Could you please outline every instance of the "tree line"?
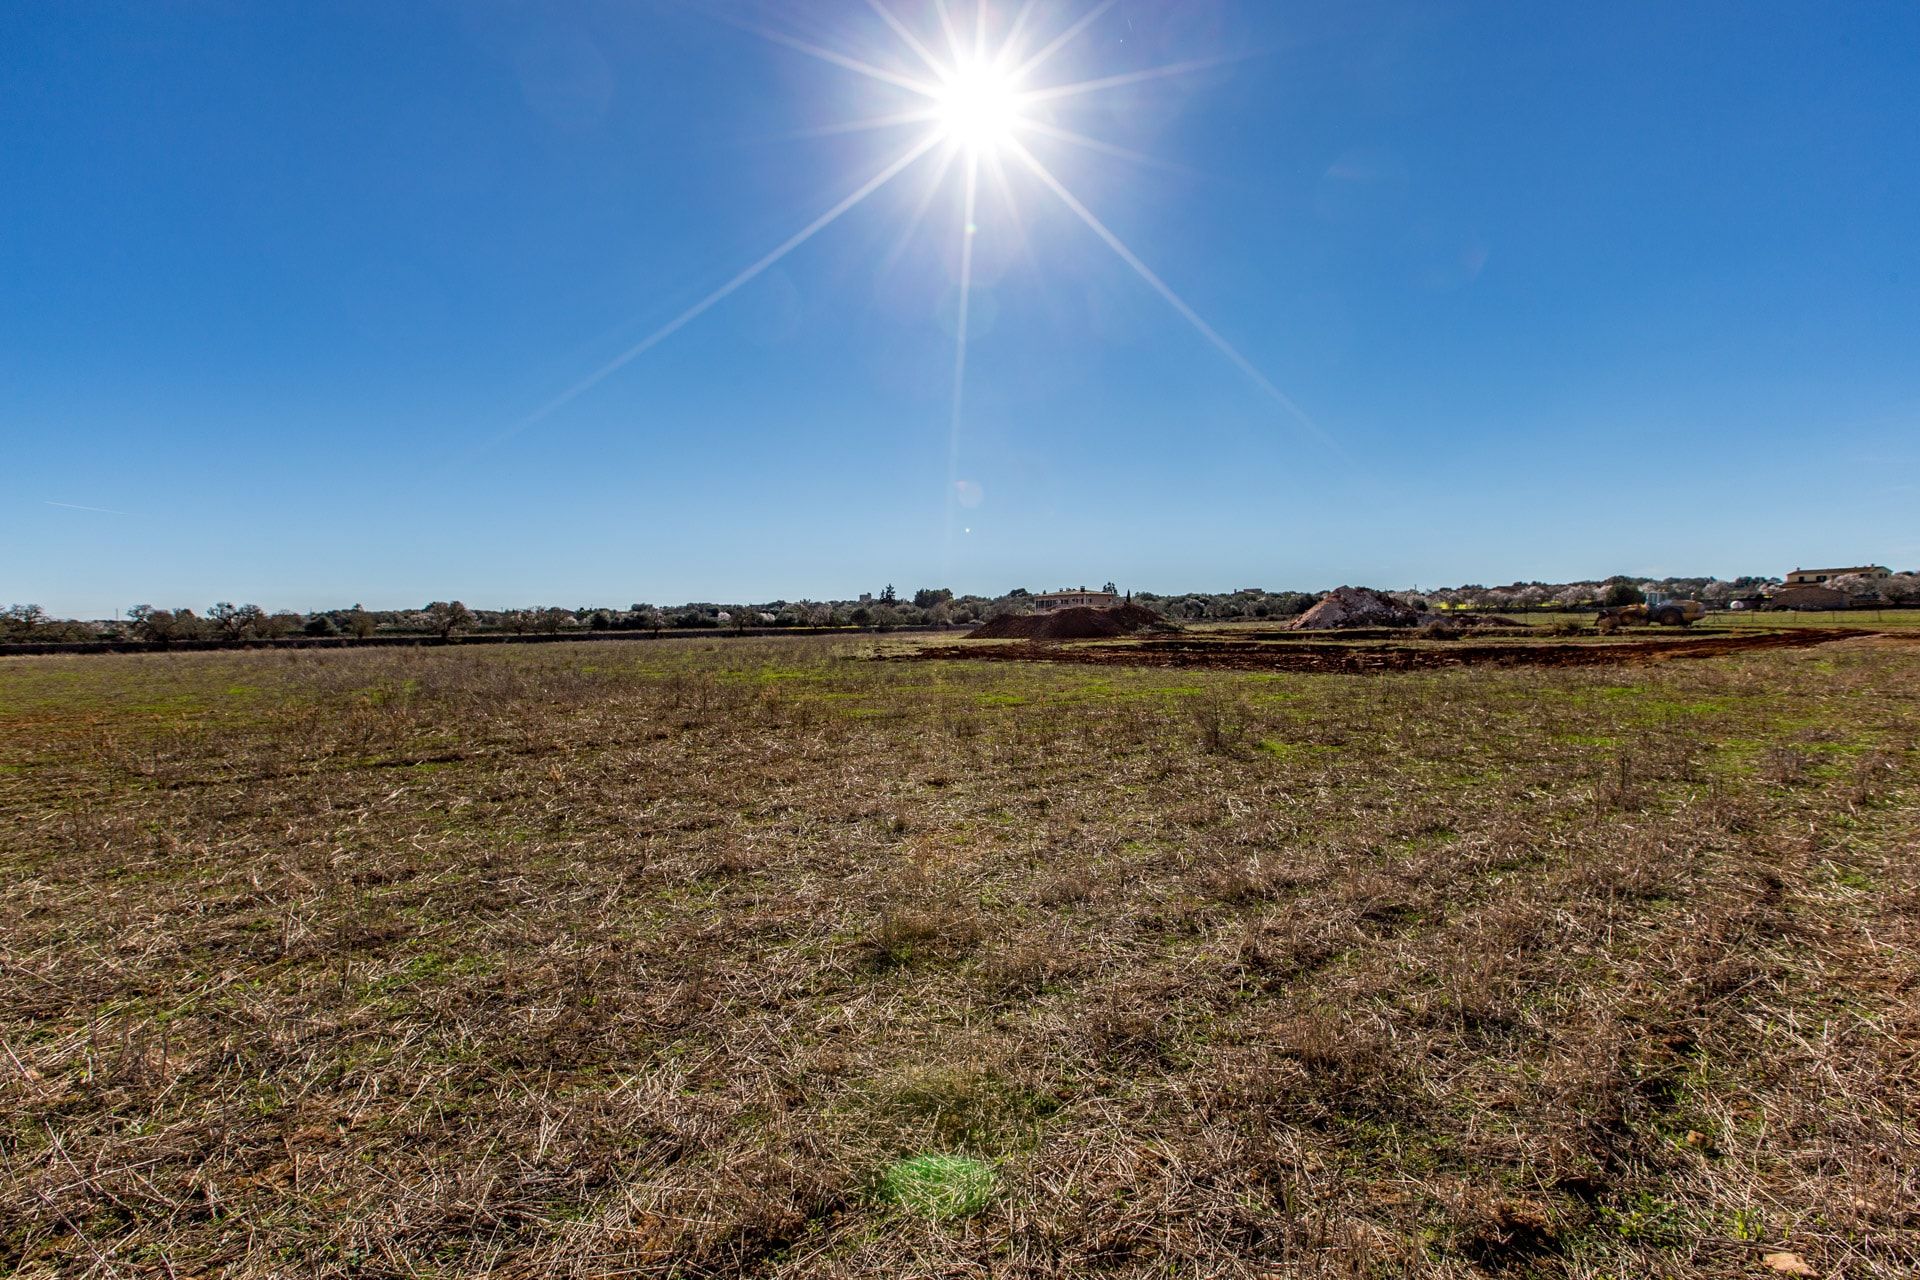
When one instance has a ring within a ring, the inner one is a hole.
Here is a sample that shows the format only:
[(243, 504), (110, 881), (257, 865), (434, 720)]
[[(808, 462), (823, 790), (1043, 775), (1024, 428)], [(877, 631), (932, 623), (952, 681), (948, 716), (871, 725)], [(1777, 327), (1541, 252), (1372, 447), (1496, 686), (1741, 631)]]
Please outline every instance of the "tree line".
[[(462, 633), (555, 634), (574, 632), (748, 631), (757, 629), (814, 630), (972, 625), (1004, 614), (1028, 611), (1033, 592), (1019, 587), (997, 596), (961, 595), (948, 588), (920, 588), (905, 596), (891, 586), (847, 600), (777, 600), (754, 603), (690, 602), (666, 607), (637, 601), (624, 608), (600, 605), (475, 609), (459, 601), (434, 601), (412, 609), (369, 610), (359, 605), (305, 613), (267, 610), (253, 603), (216, 602), (201, 613), (190, 607), (136, 606), (124, 618), (86, 621), (50, 617), (38, 604), (12, 605), (0, 611), (0, 642), (122, 640), (168, 643), (195, 641), (260, 642), (296, 636), (368, 638), (378, 635), (435, 635), (447, 640)], [(1724, 580), (1708, 577), (1643, 578), (1617, 575), (1569, 583), (1521, 582), (1497, 586), (1476, 584), (1390, 592), (1418, 608), (1517, 612), (1594, 609), (1641, 602), (1651, 595), (1697, 599), (1713, 607), (1758, 596), (1781, 579), (1753, 576)], [(1287, 620), (1309, 609), (1321, 593), (1251, 587), (1229, 592), (1131, 593), (1132, 600), (1178, 621)], [(1860, 605), (1920, 605), (1920, 574), (1911, 571), (1880, 580), (1857, 574), (1822, 583)]]
[(1019, 604), (1024, 590), (1001, 597), (958, 596), (948, 588), (921, 588), (903, 599), (890, 585), (881, 591), (842, 601), (784, 600), (738, 604), (696, 601), (668, 607), (636, 602), (624, 608), (602, 605), (570, 607), (546, 605), (501, 609), (475, 609), (460, 601), (435, 601), (410, 609), (370, 610), (360, 605), (311, 612), (271, 611), (252, 603), (218, 602), (201, 612), (191, 607), (136, 606), (122, 618), (87, 621), (54, 618), (38, 605), (14, 605), (0, 611), (0, 641), (130, 640), (164, 644), (215, 641), (240, 643), (278, 640), (296, 636), (321, 638), (426, 635), (448, 638), (465, 633), (545, 634), (586, 631), (657, 633), (669, 629), (729, 630), (858, 628), (972, 624)]

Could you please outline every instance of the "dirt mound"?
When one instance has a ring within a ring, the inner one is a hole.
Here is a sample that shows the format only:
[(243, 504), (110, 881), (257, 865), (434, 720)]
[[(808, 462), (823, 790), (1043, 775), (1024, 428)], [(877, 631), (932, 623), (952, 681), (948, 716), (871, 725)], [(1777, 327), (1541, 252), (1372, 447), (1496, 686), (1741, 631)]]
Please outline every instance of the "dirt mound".
[(992, 620), (968, 634), (967, 639), (1025, 639), (1048, 640), (1117, 638), (1148, 632), (1171, 632), (1180, 630), (1160, 615), (1139, 605), (1125, 604), (1111, 608), (1074, 607), (1033, 614), (1003, 616)]
[(1526, 629), (1526, 625), (1507, 618), (1491, 615), (1436, 613), (1424, 613), (1419, 616), (1418, 631), (1423, 638), (1450, 639), (1485, 630)]
[(1421, 621), (1421, 614), (1410, 606), (1371, 588), (1342, 586), (1322, 596), (1321, 600), (1288, 625), (1293, 629), (1304, 630), (1343, 629), (1361, 627), (1413, 627)]

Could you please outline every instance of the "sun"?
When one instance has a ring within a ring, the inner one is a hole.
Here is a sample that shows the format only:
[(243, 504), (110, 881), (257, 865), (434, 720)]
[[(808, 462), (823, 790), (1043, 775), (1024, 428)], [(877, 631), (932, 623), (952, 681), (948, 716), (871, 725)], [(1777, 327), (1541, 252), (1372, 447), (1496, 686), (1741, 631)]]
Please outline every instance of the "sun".
[[(1125, 69), (1071, 81), (1059, 76), (1056, 60), (1116, 6), (1117, 0), (1024, 0), (1017, 8), (1006, 0), (866, 0), (866, 6), (898, 41), (885, 41), (877, 60), (768, 27), (738, 23), (766, 40), (847, 71), (888, 92), (882, 113), (824, 126), (800, 136), (912, 130), (913, 136), (904, 148), (833, 204), (709, 293), (522, 419), (508, 436), (549, 416), (736, 293), (910, 169), (922, 168), (925, 184), (901, 238), (903, 247), (938, 194), (958, 188), (955, 312), (949, 469), (957, 468), (967, 365), (974, 256), (984, 178), (1016, 225), (1015, 182), (1046, 193), (1083, 225), (1183, 320), (1316, 439), (1333, 443), (1302, 409), (1210, 324), (1069, 188), (1037, 151), (1064, 146), (1151, 167), (1168, 168), (1161, 160), (1067, 128), (1061, 119), (1079, 99), (1125, 93), (1154, 80), (1183, 76), (1253, 55), (1231, 54)], [(1050, 17), (1076, 9), (1080, 14), (1058, 26)], [(894, 12), (903, 2), (912, 5), (917, 21)], [(949, 533), (959, 505), (950, 496)]]
[(1023, 98), (1015, 78), (991, 61), (967, 61), (955, 67), (940, 86), (933, 103), (934, 118), (944, 139), (978, 152), (996, 151), (1011, 141), (1022, 123)]

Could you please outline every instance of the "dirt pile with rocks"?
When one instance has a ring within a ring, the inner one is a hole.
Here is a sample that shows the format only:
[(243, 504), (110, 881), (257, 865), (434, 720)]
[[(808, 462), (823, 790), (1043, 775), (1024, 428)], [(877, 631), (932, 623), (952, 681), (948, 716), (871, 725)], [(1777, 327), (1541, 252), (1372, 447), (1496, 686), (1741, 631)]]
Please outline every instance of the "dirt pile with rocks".
[(1420, 623), (1422, 615), (1410, 606), (1371, 588), (1342, 586), (1327, 593), (1312, 607), (1288, 624), (1291, 629), (1304, 630), (1392, 627), (1413, 627)]
[(1116, 638), (1154, 632), (1176, 632), (1181, 630), (1153, 610), (1129, 603), (1111, 608), (1073, 607), (1032, 614), (1006, 615), (992, 620), (967, 634), (966, 639), (1012, 639), (1057, 640)]

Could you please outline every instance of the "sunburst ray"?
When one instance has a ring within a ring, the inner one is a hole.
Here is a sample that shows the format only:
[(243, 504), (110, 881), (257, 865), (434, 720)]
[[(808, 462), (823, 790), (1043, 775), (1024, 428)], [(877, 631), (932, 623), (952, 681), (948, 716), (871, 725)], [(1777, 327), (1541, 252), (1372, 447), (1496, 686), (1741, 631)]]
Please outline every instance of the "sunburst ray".
[(1013, 69), (1014, 60), (1018, 58), (1020, 43), (1024, 35), (1027, 24), (1036, 8), (1038, 0), (1025, 0), (1008, 29), (995, 56), (996, 63), (1009, 70)]
[(1208, 58), (1187, 60), (1099, 78), (1029, 90), (1023, 94), (1024, 101), (1030, 104), (1060, 100), (1099, 91), (1135, 85), (1155, 80), (1189, 74), (1237, 62), (1257, 55), (1249, 52)]
[(1145, 167), (1188, 178), (1196, 178), (1205, 176), (1195, 169), (1142, 152), (1127, 148), (1037, 119), (1026, 119), (1021, 122), (1024, 130)]
[(510, 436), (541, 421), (664, 340), (763, 273), (893, 179), (940, 143), (940, 135), (931, 133), (785, 241), (687, 309), (525, 417), (501, 438)]
[(1332, 447), (1333, 442), (1299, 405), (1228, 341), (1141, 259), (1083, 203), (1026, 147), (1015, 141), (1009, 144), (1012, 151), (1047, 188), (1205, 339), (1224, 355), (1265, 393), (1291, 415), (1317, 439)]
[(978, 149), (969, 152), (962, 211), (959, 285), (949, 438), (947, 492), (948, 513), (947, 534), (950, 550), (958, 477), (959, 448), (962, 424), (969, 332), (979, 173), (981, 161)]
[(920, 197), (912, 207), (894, 244), (882, 261), (877, 274), (883, 278), (890, 274), (912, 242), (934, 199), (945, 184), (946, 177), (960, 151), (959, 147), (948, 145), (942, 148), (938, 164)]
[(892, 71), (768, 27), (738, 22), (733, 22), (741, 28), (768, 41), (879, 82), (930, 98), (938, 97), (939, 85)]
[(963, 62), (966, 56), (960, 42), (960, 38), (945, 0), (932, 0), (933, 6), (937, 14), (952, 57), (956, 64)]
[(1037, 53), (1016, 68), (1012, 75), (1022, 80), (1036, 71), (1113, 7), (1117, 0), (1104, 0), (1063, 31)]
[(793, 130), (772, 135), (772, 140), (799, 140), (830, 137), (902, 127), (913, 124), (931, 124), (938, 118), (938, 111), (930, 106), (917, 109)]
[(883, 0), (867, 0), (868, 6), (877, 13), (895, 34), (927, 67), (937, 78), (945, 73), (945, 68), (933, 53), (893, 11)]

